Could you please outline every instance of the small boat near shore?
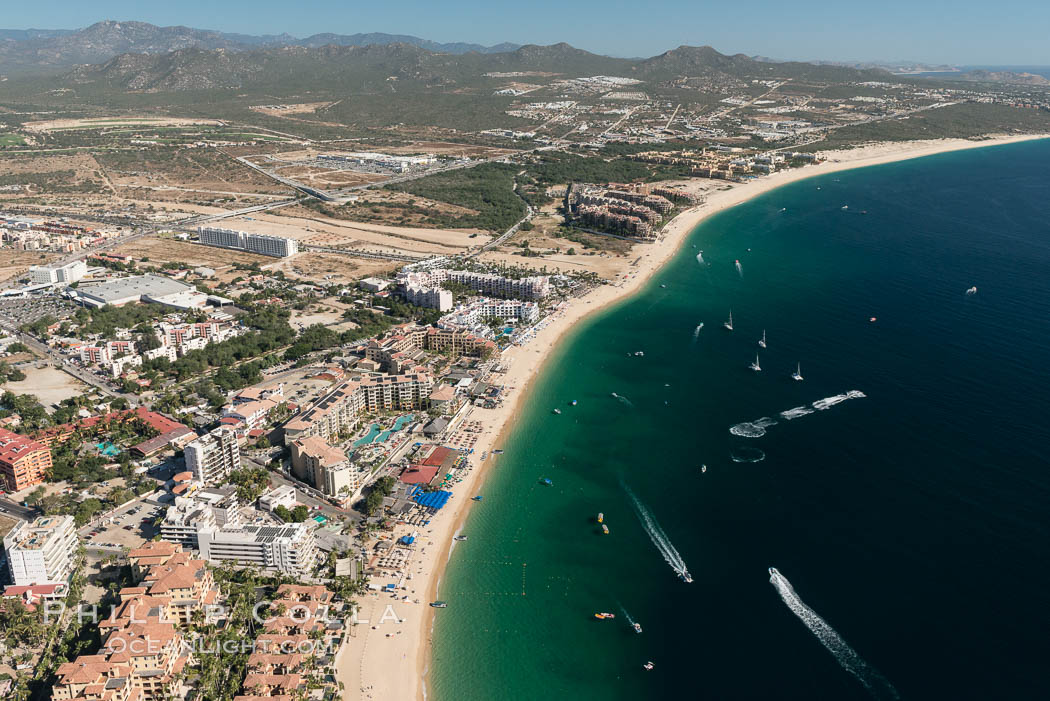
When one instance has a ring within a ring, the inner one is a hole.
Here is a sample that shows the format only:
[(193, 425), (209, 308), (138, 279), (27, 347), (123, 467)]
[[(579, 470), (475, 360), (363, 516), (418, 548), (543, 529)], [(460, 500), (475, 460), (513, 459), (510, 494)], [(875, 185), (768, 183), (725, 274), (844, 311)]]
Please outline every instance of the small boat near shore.
[(599, 512), (597, 516), (597, 522), (602, 524), (604, 520), (604, 516), (603, 512)]
[(595, 613), (594, 616), (596, 619), (603, 620), (615, 619), (615, 615), (611, 613), (603, 612)]
[(480, 501), (484, 498), (483, 497), (482, 495), (478, 495), (473, 497), (472, 496), (472, 501), (476, 501), (474, 502)]
[(576, 399), (572, 399), (570, 403), (571, 406), (577, 406), (577, 402), (578, 403)]
[(454, 536), (454, 540), (458, 542), (466, 541), (469, 537), (465, 535), (456, 535), (458, 536)]
[(602, 524), (602, 531), (604, 535), (608, 535), (610, 531), (609, 530), (608, 526), (604, 524)]
[(555, 408), (552, 412), (553, 414), (560, 415), (561, 413), (560, 409)]
[(440, 601), (434, 601), (430, 603), (430, 606), (434, 608), (447, 608), (447, 602), (438, 600)]
[(541, 478), (539, 483), (545, 486), (553, 486), (553, 481), (549, 478)]

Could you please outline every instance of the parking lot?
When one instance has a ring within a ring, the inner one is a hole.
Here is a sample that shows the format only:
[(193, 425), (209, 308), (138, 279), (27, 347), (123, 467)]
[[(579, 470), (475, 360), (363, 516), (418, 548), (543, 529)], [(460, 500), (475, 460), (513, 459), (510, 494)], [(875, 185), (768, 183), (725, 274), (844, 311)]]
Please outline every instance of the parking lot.
[(68, 300), (52, 295), (23, 298), (10, 298), (0, 299), (0, 315), (8, 318), (14, 321), (16, 327), (27, 323), (31, 323), (47, 316), (51, 316), (58, 320), (65, 319), (72, 315), (76, 308), (74, 304)]
[(166, 507), (142, 500), (138, 500), (101, 520), (95, 520), (80, 529), (80, 534), (87, 548), (118, 551), (124, 547), (134, 548), (142, 545), (145, 541), (150, 540), (160, 531), (152, 525), (157, 519), (165, 513)]

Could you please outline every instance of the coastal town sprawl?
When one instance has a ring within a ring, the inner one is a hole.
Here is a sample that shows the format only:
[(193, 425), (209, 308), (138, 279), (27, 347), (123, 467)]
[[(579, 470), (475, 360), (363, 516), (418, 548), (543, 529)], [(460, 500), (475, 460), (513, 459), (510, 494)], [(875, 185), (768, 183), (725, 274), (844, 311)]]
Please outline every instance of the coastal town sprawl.
[(935, 82), (878, 71), (759, 61), (686, 46), (650, 59), (608, 59), (552, 46), (469, 58), (425, 53), (426, 89), (393, 48), (372, 46), (389, 70), (379, 95), (368, 93), (375, 77), (350, 61), (335, 70), (337, 89), (313, 81), (343, 52), (297, 49), (274, 58), (303, 78), (293, 86), (253, 82), (282, 71), (247, 71), (234, 91), (213, 91), (200, 81), (218, 79), (231, 56), (200, 52), (201, 68), (174, 54), (172, 73), (112, 78), (117, 66), (78, 66), (76, 81), (48, 75), (49, 90), (5, 76), (0, 115), (0, 521), (4, 550), (0, 621), (10, 633), (0, 657), (0, 690), (14, 697), (132, 701), (188, 697), (242, 701), (356, 698), (373, 685), (381, 698), (418, 698), (432, 593), (456, 528), (543, 357), (576, 320), (640, 286), (698, 219), (776, 184), (858, 163), (945, 148), (945, 143), (913, 144), (916, 138), (984, 139), (989, 134), (1050, 133), (1050, 98), (1036, 81)]

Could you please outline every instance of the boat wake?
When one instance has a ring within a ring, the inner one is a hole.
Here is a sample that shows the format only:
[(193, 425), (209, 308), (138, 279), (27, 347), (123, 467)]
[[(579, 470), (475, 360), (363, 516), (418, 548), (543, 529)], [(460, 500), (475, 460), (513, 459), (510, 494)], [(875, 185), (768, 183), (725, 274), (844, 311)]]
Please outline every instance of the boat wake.
[(682, 579), (687, 582), (691, 582), (692, 578), (683, 559), (653, 516), (640, 501), (629, 487), (624, 484), (624, 489), (630, 497), (640, 520), (651, 540), (665, 560), (678, 575)]
[(699, 264), (704, 265), (706, 264), (702, 254), (704, 252), (700, 251), (696, 256), (696, 259)]
[[(851, 399), (867, 397), (862, 391), (852, 390), (842, 394), (836, 395), (818, 400), (807, 406), (800, 406), (778, 413), (779, 418), (789, 421), (820, 411), (826, 410), (831, 407)], [(754, 421), (739, 423), (729, 428), (730, 433), (737, 436), (748, 438), (758, 438), (764, 436), (768, 427), (776, 425), (777, 421), (769, 417), (763, 417)]]
[(782, 419), (790, 421), (791, 420), (814, 413), (814, 410), (808, 406), (800, 406), (780, 413), (779, 415)]
[(764, 417), (752, 422), (742, 422), (730, 428), (730, 432), (734, 435), (749, 438), (756, 438), (764, 436), (767, 428), (778, 423), (773, 419), (768, 417)]
[(633, 408), (634, 404), (630, 400), (623, 396), (614, 392), (610, 395), (615, 398), (622, 403), (628, 406)]
[(763, 461), (766, 457), (765, 452), (757, 448), (749, 447), (741, 447), (732, 449), (730, 457), (734, 463), (755, 463)]
[(800, 599), (789, 581), (775, 568), (769, 568), (771, 582), (784, 602), (817, 638), (843, 668), (855, 676), (875, 699), (900, 699), (899, 694), (890, 682), (881, 673), (860, 657), (838, 633), (823, 619)]
[(743, 276), (742, 266), (739, 260), (735, 260), (735, 267), (737, 272), (740, 277), (744, 277)]
[(837, 395), (816, 401), (811, 406), (817, 410), (825, 410), (848, 399), (863, 398), (867, 396), (862, 392), (853, 390), (843, 394)]
[(694, 344), (698, 339), (700, 333), (704, 326), (703, 321), (695, 327), (692, 337)]

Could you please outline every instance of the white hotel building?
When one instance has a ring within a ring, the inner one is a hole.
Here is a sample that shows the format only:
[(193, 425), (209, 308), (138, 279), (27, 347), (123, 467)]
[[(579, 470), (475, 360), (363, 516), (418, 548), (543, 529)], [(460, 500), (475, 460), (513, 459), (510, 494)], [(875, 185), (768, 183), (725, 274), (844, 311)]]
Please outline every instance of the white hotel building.
[(77, 547), (77, 538), (73, 518), (69, 516), (44, 516), (30, 522), (21, 522), (4, 537), (3, 542), (8, 560), (8, 566), (13, 585), (21, 586), (66, 583), (73, 568), (74, 555)]
[(449, 281), (463, 284), (483, 294), (511, 298), (530, 300), (539, 300), (548, 296), (552, 290), (549, 276), (536, 276), (520, 278), (511, 278), (489, 273), (483, 273), (461, 270), (436, 269), (423, 271), (400, 271), (397, 276), (397, 281), (405, 290), (410, 287), (427, 288), (440, 287), (442, 283)]
[(224, 483), (232, 471), (240, 470), (240, 457), (236, 434), (231, 428), (221, 427), (186, 445), (184, 449), (186, 468), (193, 473), (194, 480), (203, 485), (216, 485)]
[(257, 234), (216, 227), (199, 227), (198, 232), (200, 243), (211, 246), (227, 248), (246, 251), (274, 257), (287, 257), (299, 253), (298, 240), (290, 238)]

